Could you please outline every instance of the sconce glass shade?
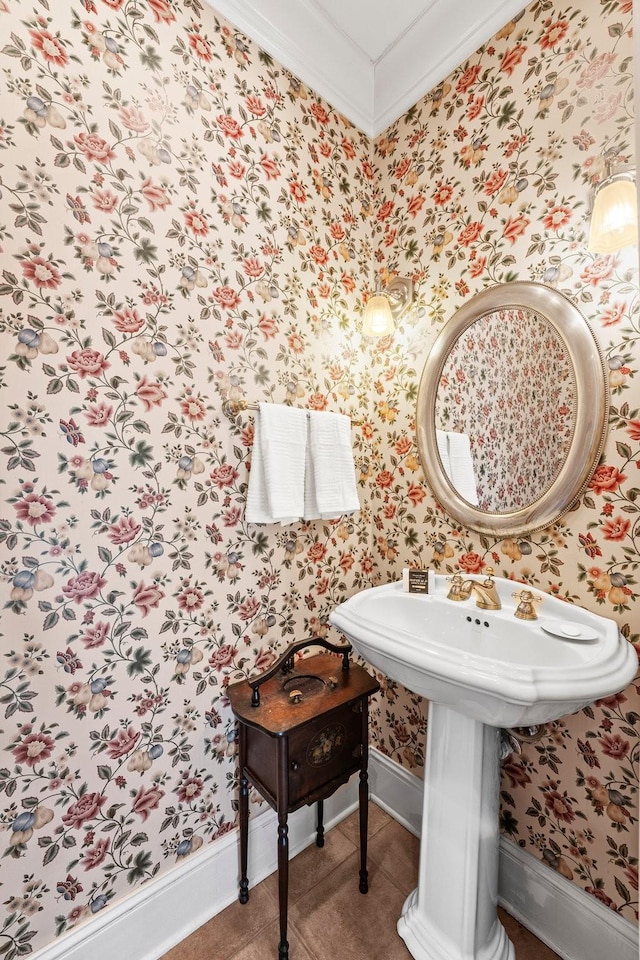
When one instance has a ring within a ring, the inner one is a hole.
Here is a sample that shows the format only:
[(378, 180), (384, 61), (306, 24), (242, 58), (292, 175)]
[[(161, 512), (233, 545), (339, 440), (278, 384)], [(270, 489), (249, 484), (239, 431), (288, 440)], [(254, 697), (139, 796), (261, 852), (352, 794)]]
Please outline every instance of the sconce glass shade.
[(593, 253), (609, 254), (617, 252), (627, 246), (637, 244), (638, 240), (637, 209), (637, 196), (634, 172), (622, 172), (607, 177), (597, 186), (596, 190), (591, 218), (588, 250)]
[(385, 295), (378, 293), (368, 299), (366, 306), (363, 324), (363, 335), (371, 337), (382, 337), (393, 333), (395, 325), (389, 300)]

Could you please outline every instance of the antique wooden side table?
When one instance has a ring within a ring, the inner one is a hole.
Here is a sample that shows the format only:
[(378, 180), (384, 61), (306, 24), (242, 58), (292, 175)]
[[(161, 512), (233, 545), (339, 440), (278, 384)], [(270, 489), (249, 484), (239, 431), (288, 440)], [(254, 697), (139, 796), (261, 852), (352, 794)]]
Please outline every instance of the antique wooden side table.
[[(368, 698), (379, 690), (379, 683), (360, 666), (349, 662), (350, 645), (335, 645), (323, 639), (295, 642), (270, 669), (256, 678), (231, 685), (228, 689), (232, 710), (239, 723), (240, 794), (239, 798), (240, 868), (239, 901), (245, 904), (249, 898), (249, 883), (247, 875), (248, 843), (249, 781), (278, 814), (277, 851), (280, 923), (279, 960), (288, 959), (287, 922), (288, 886), (288, 814), (305, 805), (317, 803), (316, 845), (324, 845), (323, 801), (359, 770), (360, 893), (368, 891), (367, 856), (368, 798)], [(342, 656), (342, 661), (326, 653), (294, 660), (296, 652), (317, 645)]]

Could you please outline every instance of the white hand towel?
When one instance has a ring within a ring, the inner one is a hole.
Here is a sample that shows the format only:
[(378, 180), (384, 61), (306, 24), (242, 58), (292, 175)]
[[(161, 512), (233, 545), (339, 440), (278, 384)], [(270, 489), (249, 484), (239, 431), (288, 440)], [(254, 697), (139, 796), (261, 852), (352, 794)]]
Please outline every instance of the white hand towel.
[(332, 519), (360, 510), (357, 488), (355, 467), (351, 443), (351, 420), (347, 415), (310, 411), (309, 420), (309, 445), (305, 505), (305, 519), (312, 519), (319, 516), (324, 519)]
[(451, 432), (448, 435), (448, 442), (451, 473), (451, 482), (461, 496), (473, 505), (478, 506), (477, 484), (475, 476), (469, 436), (463, 433)]
[(261, 403), (254, 422), (254, 441), (246, 507), (246, 520), (256, 523), (292, 523), (304, 515), (304, 490), (305, 454), (307, 443), (307, 412), (296, 408), (268, 403)]
[(442, 430), (436, 429), (436, 440), (438, 451), (443, 468), (449, 480), (452, 480), (451, 473), (451, 467), (449, 453), (448, 433)]

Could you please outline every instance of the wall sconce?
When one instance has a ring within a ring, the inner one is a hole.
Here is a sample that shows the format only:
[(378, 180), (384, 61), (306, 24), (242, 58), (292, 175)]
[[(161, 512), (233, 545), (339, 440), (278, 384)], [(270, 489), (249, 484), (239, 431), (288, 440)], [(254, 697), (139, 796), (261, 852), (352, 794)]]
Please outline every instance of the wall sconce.
[(588, 250), (593, 253), (608, 254), (617, 252), (626, 246), (638, 244), (638, 218), (635, 170), (629, 169), (613, 173), (609, 164), (607, 174), (596, 186), (590, 224)]
[(413, 283), (411, 279), (405, 278), (393, 278), (382, 292), (379, 288), (374, 295), (369, 298), (366, 305), (363, 323), (363, 335), (377, 338), (389, 335), (393, 333), (396, 323), (407, 307), (413, 303)]

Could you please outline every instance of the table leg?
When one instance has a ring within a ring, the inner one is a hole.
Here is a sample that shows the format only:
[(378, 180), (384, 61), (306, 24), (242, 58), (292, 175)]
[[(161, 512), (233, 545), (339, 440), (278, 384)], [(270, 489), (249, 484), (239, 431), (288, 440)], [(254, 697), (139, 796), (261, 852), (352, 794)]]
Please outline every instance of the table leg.
[(361, 703), (362, 717), (362, 733), (361, 744), (362, 754), (359, 781), (359, 816), (360, 838), (360, 859), (361, 863), (360, 872), (359, 890), (363, 895), (368, 892), (367, 850), (368, 834), (368, 706), (368, 702), (365, 697)]
[(324, 803), (322, 799), (317, 801), (317, 819), (316, 842), (317, 847), (322, 848), (324, 845), (324, 827), (323, 823)]
[(247, 903), (249, 898), (249, 883), (247, 875), (248, 863), (248, 815), (249, 799), (248, 779), (245, 772), (246, 758), (246, 727), (240, 723), (239, 738), (240, 790), (239, 795), (239, 821), (240, 843), (240, 868), (241, 874), (239, 886), (239, 902), (243, 904)]
[(278, 783), (278, 846), (277, 850), (279, 895), (280, 937), (278, 948), (278, 960), (288, 960), (289, 952), (289, 946), (287, 938), (288, 904), (288, 862), (289, 858), (288, 829), (288, 741), (285, 736), (279, 739), (278, 750), (278, 769), (277, 773)]

